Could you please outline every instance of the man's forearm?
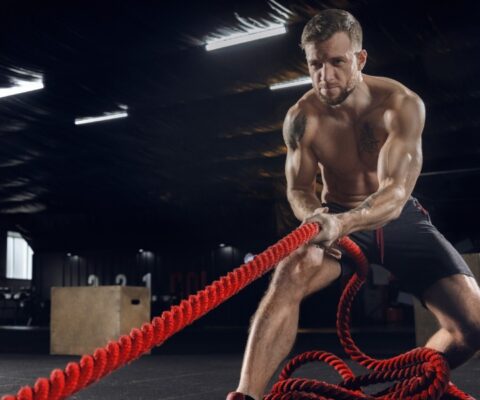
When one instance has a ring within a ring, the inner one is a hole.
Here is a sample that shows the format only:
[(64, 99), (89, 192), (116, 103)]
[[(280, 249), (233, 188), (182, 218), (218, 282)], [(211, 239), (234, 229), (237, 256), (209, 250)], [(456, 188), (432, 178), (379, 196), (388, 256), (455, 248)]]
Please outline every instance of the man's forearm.
[(287, 196), (288, 200), (296, 217), (301, 221), (310, 216), (311, 216), (314, 211), (323, 206), (318, 198), (313, 192), (309, 192), (302, 190), (287, 190)]
[(404, 187), (391, 185), (380, 189), (368, 197), (357, 207), (347, 212), (338, 215), (342, 225), (342, 236), (347, 235), (353, 232), (363, 230), (372, 230), (380, 227), (392, 220), (398, 218), (408, 197)]

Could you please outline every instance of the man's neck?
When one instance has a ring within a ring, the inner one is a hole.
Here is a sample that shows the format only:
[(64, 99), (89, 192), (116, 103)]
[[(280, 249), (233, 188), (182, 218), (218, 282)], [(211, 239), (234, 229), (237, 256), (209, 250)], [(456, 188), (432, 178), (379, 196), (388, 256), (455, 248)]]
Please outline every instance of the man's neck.
[(362, 115), (371, 105), (371, 94), (370, 89), (363, 79), (359, 82), (358, 82), (351, 94), (347, 98), (344, 102), (336, 106), (328, 106), (334, 113), (339, 112), (350, 116), (355, 119)]

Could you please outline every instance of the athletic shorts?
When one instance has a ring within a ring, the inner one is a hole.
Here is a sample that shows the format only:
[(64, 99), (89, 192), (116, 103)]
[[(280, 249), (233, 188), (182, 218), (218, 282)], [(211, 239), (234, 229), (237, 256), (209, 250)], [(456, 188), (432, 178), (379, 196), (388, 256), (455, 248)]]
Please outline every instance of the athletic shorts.
[[(349, 236), (363, 251), (369, 262), (381, 265), (389, 271), (398, 280), (399, 288), (414, 295), (423, 302), (423, 292), (438, 280), (456, 274), (473, 275), (463, 258), (431, 222), (428, 212), (424, 209), (416, 198), (410, 197), (403, 209), (399, 218), (391, 221), (378, 230), (353, 232)], [(342, 272), (352, 271), (353, 265), (351, 259), (344, 255), (341, 260)], [(349, 210), (339, 204), (329, 203), (324, 206), (329, 207), (329, 213), (340, 213)]]

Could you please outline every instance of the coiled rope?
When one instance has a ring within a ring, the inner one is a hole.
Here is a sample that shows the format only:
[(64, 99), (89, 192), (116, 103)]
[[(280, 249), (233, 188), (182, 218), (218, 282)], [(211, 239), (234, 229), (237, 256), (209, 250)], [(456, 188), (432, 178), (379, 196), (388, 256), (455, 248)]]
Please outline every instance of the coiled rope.
[[(302, 353), (294, 358), (285, 366), (280, 375), (278, 381), (264, 400), (285, 400), (304, 399), (327, 400), (346, 399), (350, 400), (361, 399), (378, 399), (391, 400), (406, 399), (410, 400), (453, 399), (472, 400), (473, 398), (459, 389), (449, 381), (449, 368), (443, 356), (434, 350), (426, 348), (418, 348), (401, 355), (389, 359), (379, 360), (370, 357), (362, 352), (353, 341), (350, 331), (350, 311), (355, 296), (365, 281), (369, 266), (368, 261), (357, 245), (347, 237), (340, 239), (339, 244), (355, 262), (357, 269), (356, 273), (351, 277), (342, 294), (337, 311), (337, 333), (341, 343), (349, 357), (373, 372), (356, 377), (346, 363), (335, 355), (322, 351), (314, 351)], [(327, 363), (337, 371), (343, 380), (338, 386), (319, 381), (295, 378), (290, 378), (294, 371), (304, 364), (318, 361)], [(360, 388), (384, 382), (395, 382), (392, 386), (375, 394), (365, 394)]]
[[(356, 347), (349, 333), (350, 309), (354, 296), (364, 282), (368, 263), (358, 247), (345, 237), (340, 243), (360, 266), (359, 272), (350, 280), (342, 296), (338, 311), (338, 328), (340, 339), (352, 359), (373, 370), (371, 374), (357, 377), (340, 358), (325, 352), (309, 352), (294, 358), (285, 368), (278, 382), (264, 400), (311, 399), (321, 400), (338, 399), (473, 399), (449, 383), (449, 369), (440, 353), (427, 349), (418, 349), (387, 360), (375, 360), (365, 355)], [(247, 263), (242, 265), (170, 309), (143, 326), (98, 349), (91, 355), (84, 355), (79, 362), (69, 362), (64, 370), (56, 369), (52, 371), (49, 378), (38, 378), (33, 387), (24, 386), (14, 395), (5, 395), (0, 400), (60, 400), (68, 397), (143, 355), (207, 313), (270, 270), (281, 260), (299, 247), (312, 239), (319, 231), (319, 226), (313, 222), (301, 226)], [(337, 386), (317, 381), (290, 378), (292, 371), (309, 361), (324, 361), (333, 366), (344, 380)], [(363, 394), (360, 388), (373, 382), (400, 381), (376, 397)]]

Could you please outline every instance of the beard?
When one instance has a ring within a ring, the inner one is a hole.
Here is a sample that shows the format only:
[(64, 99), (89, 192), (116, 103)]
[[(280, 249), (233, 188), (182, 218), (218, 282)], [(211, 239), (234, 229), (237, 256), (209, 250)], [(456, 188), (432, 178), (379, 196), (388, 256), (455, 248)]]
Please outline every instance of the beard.
[(345, 101), (348, 97), (355, 89), (357, 83), (357, 79), (353, 76), (344, 89), (342, 87), (340, 92), (336, 97), (327, 96), (321, 93), (321, 90), (317, 90), (317, 94), (322, 102), (329, 106), (334, 106), (339, 105)]
[(320, 92), (318, 92), (319, 97), (321, 101), (330, 106), (335, 106), (340, 104), (344, 102), (353, 91), (355, 87), (351, 87), (353, 88), (346, 88), (342, 89), (341, 93), (335, 97), (332, 97), (324, 95)]

